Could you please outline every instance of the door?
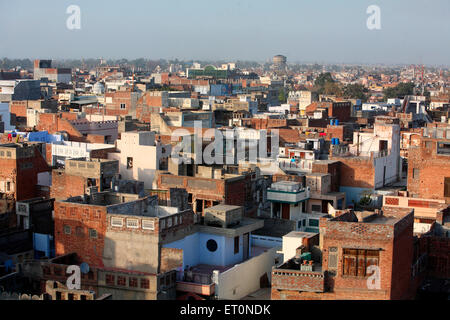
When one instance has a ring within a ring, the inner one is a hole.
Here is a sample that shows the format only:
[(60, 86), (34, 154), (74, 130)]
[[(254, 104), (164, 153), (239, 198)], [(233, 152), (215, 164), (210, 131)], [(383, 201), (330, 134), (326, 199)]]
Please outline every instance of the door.
[(244, 261), (248, 259), (249, 257), (249, 233), (247, 233), (243, 235), (243, 259)]
[(290, 218), (290, 205), (285, 203), (283, 203), (282, 206), (282, 219), (284, 219), (289, 220)]

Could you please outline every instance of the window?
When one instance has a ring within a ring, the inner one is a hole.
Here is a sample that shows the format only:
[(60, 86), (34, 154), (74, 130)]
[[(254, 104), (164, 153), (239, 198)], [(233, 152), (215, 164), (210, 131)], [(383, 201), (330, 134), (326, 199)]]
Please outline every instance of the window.
[(167, 221), (167, 226), (168, 228), (172, 227), (172, 218), (168, 218)]
[(89, 229), (89, 234), (90, 238), (97, 238), (98, 236), (97, 231), (94, 229)]
[(83, 237), (84, 235), (84, 231), (83, 227), (78, 226), (77, 228), (76, 226), (76, 235), (80, 237)]
[(131, 157), (127, 157), (127, 169), (129, 169), (133, 168), (133, 158)]
[(149, 289), (150, 287), (150, 283), (148, 279), (141, 279), (140, 282), (140, 287), (143, 289)]
[(178, 224), (178, 216), (175, 216), (174, 219), (174, 226)]
[(126, 109), (126, 104), (125, 103), (121, 103), (120, 105), (120, 109)]
[(450, 197), (450, 177), (445, 177), (444, 180), (444, 197)]
[(379, 265), (379, 250), (353, 249), (343, 249), (343, 275), (361, 277), (365, 277), (367, 269), (370, 265)]
[(319, 225), (319, 220), (315, 219), (309, 219), (309, 226), (316, 227), (320, 226)]
[(134, 287), (134, 288), (138, 287), (138, 279), (136, 278), (133, 277), (129, 278), (129, 287)]
[(126, 277), (122, 276), (118, 276), (117, 279), (117, 285), (122, 286), (126, 286)]
[(234, 238), (234, 254), (240, 253), (239, 252), (239, 236), (238, 236)]
[(6, 184), (6, 191), (8, 191), (8, 192), (12, 190), (10, 190), (11, 188), (11, 183), (8, 181)]
[(165, 227), (165, 220), (160, 220), (160, 229), (164, 229)]
[(207, 249), (211, 252), (215, 252), (217, 250), (218, 246), (216, 241), (212, 239), (211, 239), (207, 241), (206, 245)]
[(123, 218), (113, 217), (111, 219), (111, 226), (116, 227), (123, 227)]
[(328, 263), (328, 269), (335, 270), (337, 269), (337, 254), (338, 252), (336, 247), (331, 247), (329, 248)]
[(142, 220), (142, 229), (150, 230), (154, 230), (154, 221), (152, 220)]
[(68, 293), (68, 300), (74, 300), (74, 294), (72, 293)]
[(312, 211), (315, 212), (321, 212), (321, 206), (319, 205), (312, 205), (311, 208)]
[(388, 141), (386, 140), (380, 140), (379, 143), (379, 151), (384, 151), (388, 149)]
[(138, 219), (127, 219), (127, 228), (138, 228), (139, 226)]
[(62, 228), (64, 229), (64, 233), (68, 235), (72, 234), (71, 233), (71, 227), (67, 225), (66, 225)]
[(115, 285), (115, 276), (110, 274), (107, 274), (105, 278), (106, 284), (109, 285)]
[(413, 170), (413, 179), (417, 179), (419, 178), (419, 174), (420, 170), (415, 168)]

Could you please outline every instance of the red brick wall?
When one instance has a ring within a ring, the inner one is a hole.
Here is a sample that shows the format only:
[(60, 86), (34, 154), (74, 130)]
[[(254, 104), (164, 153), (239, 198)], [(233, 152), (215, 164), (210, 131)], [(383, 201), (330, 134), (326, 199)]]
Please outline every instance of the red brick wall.
[(368, 159), (358, 158), (353, 157), (351, 158), (340, 157), (340, 158), (335, 157), (333, 160), (338, 160), (341, 162), (340, 169), (340, 185), (349, 187), (370, 188), (374, 188), (374, 179), (375, 169), (372, 160)]
[[(77, 253), (81, 261), (88, 263), (92, 267), (103, 267), (103, 263), (102, 259), (104, 246), (104, 239), (106, 231), (106, 207), (98, 206), (90, 206), (73, 203), (55, 202), (55, 248), (57, 256), (72, 253)], [(90, 228), (97, 230), (97, 238), (90, 238), (89, 233)], [(64, 226), (67, 225), (71, 227), (71, 235), (64, 234)], [(77, 235), (77, 226), (83, 230), (83, 235)]]
[[(419, 147), (409, 149), (408, 162), (408, 190), (411, 195), (415, 195), (418, 197), (428, 199), (439, 199), (446, 200), (446, 203), (450, 203), (450, 197), (444, 197), (444, 177), (450, 177), (450, 162), (447, 155), (436, 155), (436, 140), (426, 140), (431, 142), (432, 147), (430, 149), (426, 148), (425, 141), (423, 140)], [(419, 174), (417, 178), (413, 178), (413, 169), (419, 169)]]
[(52, 183), (50, 195), (57, 200), (64, 200), (72, 196), (84, 195), (86, 191), (86, 179), (83, 177), (67, 175), (58, 171), (54, 170), (52, 174)]

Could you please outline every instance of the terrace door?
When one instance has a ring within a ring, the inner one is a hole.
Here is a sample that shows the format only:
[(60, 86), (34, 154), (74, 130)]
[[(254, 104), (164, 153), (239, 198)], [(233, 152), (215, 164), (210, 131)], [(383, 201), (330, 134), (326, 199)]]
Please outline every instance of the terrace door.
[(285, 203), (282, 203), (282, 219), (284, 219), (289, 220), (290, 218), (290, 205)]
[(244, 261), (248, 259), (249, 257), (249, 233), (245, 233), (247, 234), (243, 234), (243, 259)]

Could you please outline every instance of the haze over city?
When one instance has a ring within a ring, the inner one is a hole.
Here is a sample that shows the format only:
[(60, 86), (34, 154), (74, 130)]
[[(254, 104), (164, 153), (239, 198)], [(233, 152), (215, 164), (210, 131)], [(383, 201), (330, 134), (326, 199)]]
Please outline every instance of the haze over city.
[[(406, 64), (449, 65), (450, 41), (441, 35), (450, 33), (450, 2), (446, 0), (427, 1), (415, 0), (386, 1), (358, 0), (339, 1), (329, 0), (312, 1), (302, 0), (259, 1), (243, 0), (222, 1), (144, 1), (132, 0), (120, 2), (102, 1), (49, 1), (2, 1), (0, 3), (0, 28), (2, 35), (0, 46), (0, 57), (16, 58), (49, 57), (54, 59), (109, 58), (127, 58), (224, 60), (248, 60), (265, 62), (276, 54), (282, 54), (289, 57), (289, 62), (329, 63)], [(81, 30), (66, 29), (67, 8), (71, 5), (78, 5), (81, 10)], [(371, 5), (378, 5), (381, 11), (381, 29), (371, 31), (365, 26), (369, 15), (365, 10)]]

